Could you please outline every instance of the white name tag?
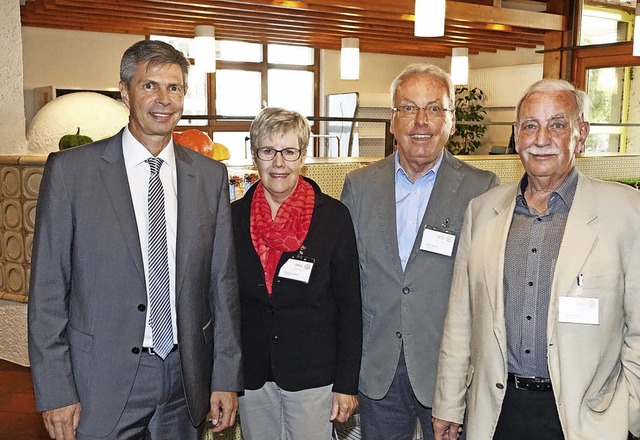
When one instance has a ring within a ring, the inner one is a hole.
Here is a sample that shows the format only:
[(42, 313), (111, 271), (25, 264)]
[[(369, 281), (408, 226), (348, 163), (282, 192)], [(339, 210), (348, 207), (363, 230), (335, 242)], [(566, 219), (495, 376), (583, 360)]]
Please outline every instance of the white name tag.
[(559, 322), (566, 323), (586, 324), (599, 325), (599, 298), (571, 297), (561, 296), (563, 297), (559, 297)]
[(299, 281), (308, 284), (314, 263), (313, 259), (305, 258), (305, 260), (292, 257), (281, 267), (278, 276), (284, 278)]
[(431, 229), (427, 227), (424, 229), (420, 249), (426, 251), (435, 253), (447, 256), (451, 256), (452, 254), (456, 236), (448, 232)]

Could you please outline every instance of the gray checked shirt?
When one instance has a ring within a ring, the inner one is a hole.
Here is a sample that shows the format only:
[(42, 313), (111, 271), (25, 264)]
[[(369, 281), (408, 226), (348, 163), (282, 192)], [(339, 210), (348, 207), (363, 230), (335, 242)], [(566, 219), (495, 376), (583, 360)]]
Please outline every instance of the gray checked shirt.
[(528, 205), (523, 194), (528, 184), (527, 174), (522, 179), (506, 244), (504, 267), (504, 299), (508, 354), (508, 371), (515, 374), (548, 378), (547, 357), (547, 320), (553, 276), (566, 223), (577, 186), (578, 174), (574, 168), (559, 188), (550, 195), (547, 211), (540, 213)]

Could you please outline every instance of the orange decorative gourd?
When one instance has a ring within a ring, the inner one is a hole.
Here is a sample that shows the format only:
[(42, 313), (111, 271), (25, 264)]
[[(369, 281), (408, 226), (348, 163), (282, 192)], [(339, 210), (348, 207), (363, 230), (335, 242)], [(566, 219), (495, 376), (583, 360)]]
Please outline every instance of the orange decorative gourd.
[(173, 137), (174, 141), (208, 157), (212, 157), (213, 151), (213, 141), (207, 134), (199, 130), (193, 129), (189, 129), (183, 132), (173, 132)]

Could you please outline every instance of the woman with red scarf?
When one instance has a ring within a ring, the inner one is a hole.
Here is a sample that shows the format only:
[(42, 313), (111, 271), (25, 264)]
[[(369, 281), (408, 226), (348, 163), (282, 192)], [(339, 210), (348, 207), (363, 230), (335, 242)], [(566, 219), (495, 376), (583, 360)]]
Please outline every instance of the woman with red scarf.
[(300, 176), (310, 135), (309, 123), (299, 113), (277, 108), (265, 108), (253, 121), (250, 133), (252, 157), (261, 180), (232, 205), (242, 317), (242, 335), (245, 393), (239, 400), (241, 424), (244, 438), (248, 440), (328, 440), (332, 438), (332, 421), (344, 422), (356, 408), (362, 339), (362, 325), (358, 259), (354, 232), (349, 212), (340, 202), (322, 193), (316, 182)]

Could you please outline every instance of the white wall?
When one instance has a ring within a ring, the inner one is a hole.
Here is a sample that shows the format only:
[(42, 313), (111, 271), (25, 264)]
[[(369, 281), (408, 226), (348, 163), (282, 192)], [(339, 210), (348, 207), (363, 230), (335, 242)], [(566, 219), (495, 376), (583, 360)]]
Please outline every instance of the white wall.
[[(486, 121), (506, 123), (513, 121), (515, 105), (524, 90), (532, 83), (542, 78), (543, 55), (538, 53), (533, 49), (517, 49), (513, 51), (501, 51), (471, 55), (469, 59), (469, 88), (478, 87), (485, 91), (486, 98), (485, 105), (487, 112)], [(354, 81), (340, 80), (340, 51), (324, 50), (322, 54), (322, 97), (333, 93), (360, 92), (360, 106), (371, 107), (391, 107), (389, 90), (391, 82), (410, 63), (429, 63), (437, 65), (446, 71), (450, 71), (450, 57), (442, 58), (415, 57), (366, 53), (361, 52), (360, 61), (360, 79)], [(507, 125), (489, 126), (483, 141), (484, 147), (475, 153), (487, 154), (494, 145), (507, 146), (511, 131), (511, 127)], [(321, 108), (325, 105), (322, 101)]]
[(37, 98), (33, 92), (34, 88), (49, 86), (61, 88), (74, 88), (88, 90), (101, 90), (106, 89), (117, 90), (119, 78), (119, 66), (122, 55), (127, 48), (137, 41), (144, 39), (145, 36), (52, 29), (29, 27), (22, 27), (22, 41), (24, 61), (24, 81), (25, 111), (28, 123), (33, 117), (38, 108)]
[[(38, 105), (33, 89), (38, 87), (53, 86), (64, 88), (93, 89), (117, 89), (119, 63), (123, 52), (133, 43), (143, 38), (143, 36), (23, 27), (21, 32), (24, 57), (24, 76), (25, 104), (27, 124), (34, 115)], [(518, 49), (514, 51), (501, 51), (470, 56), (470, 87), (480, 86), (489, 98), (486, 106), (499, 108), (489, 109), (489, 119), (500, 122), (512, 120), (512, 110), (522, 90), (534, 80), (542, 77), (542, 55), (535, 53), (535, 49)], [(390, 107), (389, 87), (394, 78), (409, 64), (419, 62), (431, 63), (449, 71), (450, 58), (434, 58), (379, 54), (361, 52), (360, 80), (351, 81), (341, 80), (339, 76), (340, 52), (333, 50), (322, 50), (321, 55), (321, 111), (323, 115), (326, 94), (359, 91), (362, 106)], [(503, 145), (508, 139), (509, 128), (491, 127), (486, 136), (486, 145)], [(480, 80), (491, 69), (499, 73), (500, 81), (494, 81), (502, 90), (495, 89)], [(500, 104), (491, 104), (491, 98), (499, 91), (501, 96), (511, 96), (511, 103), (501, 99)], [(503, 84), (510, 84), (506, 89)]]
[(19, 1), (1, 1), (0, 6), (0, 77), (2, 81), (0, 88), (0, 138), (2, 142), (0, 146), (0, 154), (16, 154), (26, 149), (24, 102), (22, 92), (23, 73), (22, 52), (22, 47), (20, 35), (20, 18)]
[[(445, 59), (368, 53), (360, 52), (360, 80), (340, 80), (340, 51), (330, 50), (323, 50), (321, 60), (322, 65), (321, 80), (323, 87), (322, 96), (336, 93), (359, 92), (360, 96), (371, 94), (385, 93), (388, 98), (390, 85), (394, 78), (408, 65), (414, 63), (431, 63), (449, 71)], [(390, 101), (385, 105), (390, 107)]]

